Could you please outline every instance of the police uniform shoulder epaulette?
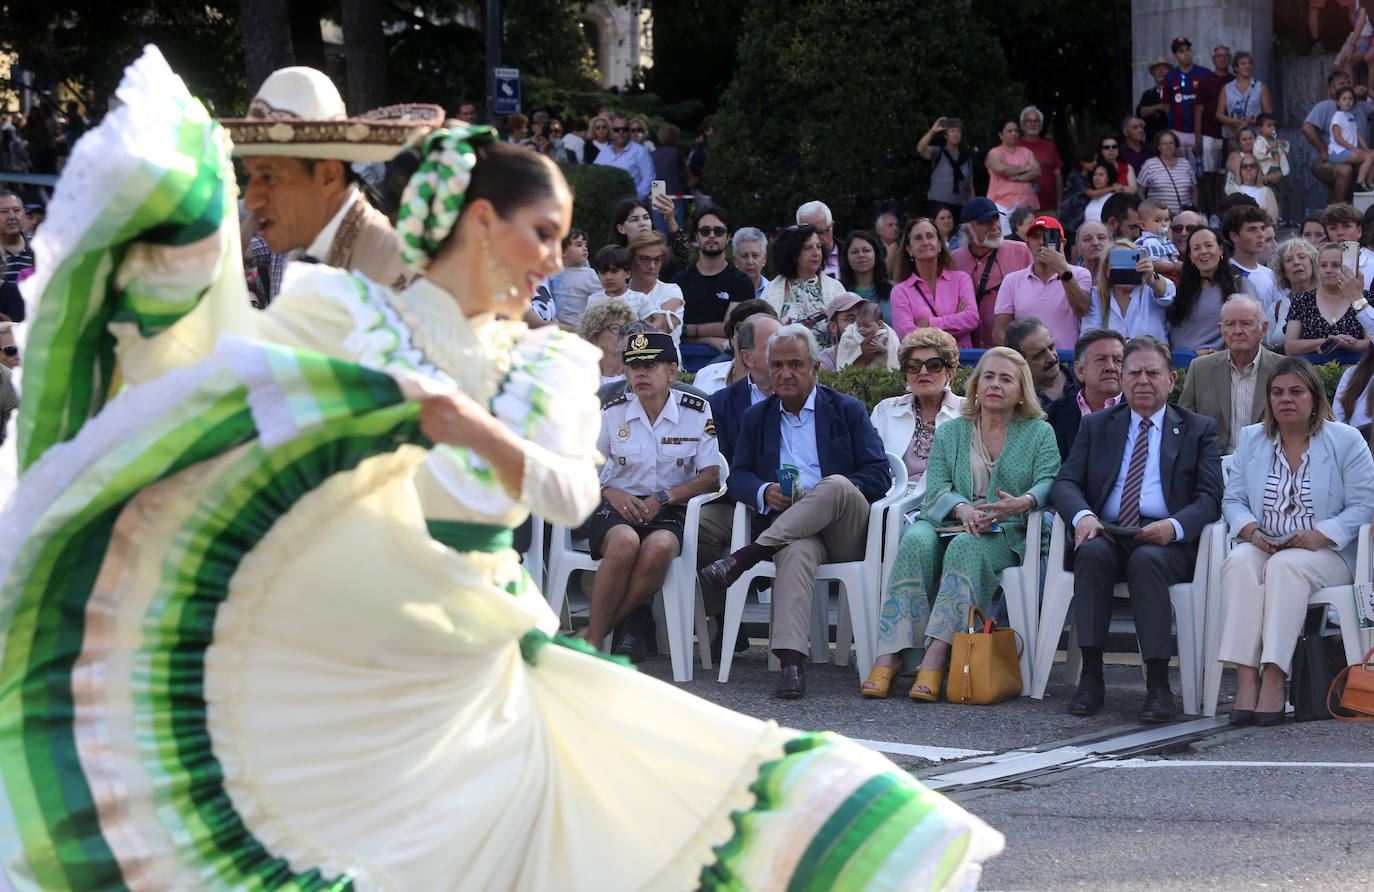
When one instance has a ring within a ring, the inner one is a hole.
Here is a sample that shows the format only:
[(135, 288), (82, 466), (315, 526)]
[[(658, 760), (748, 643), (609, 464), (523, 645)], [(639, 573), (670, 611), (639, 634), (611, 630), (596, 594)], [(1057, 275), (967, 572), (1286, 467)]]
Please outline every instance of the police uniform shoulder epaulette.
[(628, 393), (623, 390), (616, 395), (602, 402), (601, 407), (602, 411), (621, 404), (628, 402)]
[(694, 410), (700, 412), (706, 412), (707, 400), (689, 393), (683, 393), (680, 400), (680, 405)]

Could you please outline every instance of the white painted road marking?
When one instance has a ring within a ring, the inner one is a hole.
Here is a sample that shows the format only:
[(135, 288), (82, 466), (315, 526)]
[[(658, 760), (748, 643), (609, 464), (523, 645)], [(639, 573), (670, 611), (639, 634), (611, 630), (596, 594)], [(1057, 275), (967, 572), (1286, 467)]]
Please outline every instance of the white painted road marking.
[(928, 746), (894, 742), (854, 739), (854, 742), (882, 753), (913, 756), (936, 762), (952, 760), (961, 760), (990, 755), (992, 751), (963, 749), (935, 746)]

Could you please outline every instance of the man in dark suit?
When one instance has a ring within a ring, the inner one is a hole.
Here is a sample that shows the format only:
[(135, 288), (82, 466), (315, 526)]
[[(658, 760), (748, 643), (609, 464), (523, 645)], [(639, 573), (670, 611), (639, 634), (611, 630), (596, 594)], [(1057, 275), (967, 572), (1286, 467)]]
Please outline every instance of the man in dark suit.
[[(1169, 346), (1145, 335), (1128, 341), (1124, 350), (1124, 404), (1083, 417), (1074, 445), (1050, 492), (1051, 507), (1074, 528), (1074, 612), (1083, 659), (1081, 676), (1069, 712), (1078, 715), (1095, 715), (1106, 699), (1101, 660), (1107, 640), (1114, 584), (1127, 579), (1140, 652), (1147, 668), (1146, 699), (1138, 716), (1145, 722), (1172, 721), (1176, 710), (1168, 678), (1168, 660), (1172, 652), (1170, 587), (1192, 576), (1201, 529), (1220, 516), (1222, 477), (1216, 425), (1212, 419), (1166, 404), (1176, 379)], [(1103, 527), (1104, 521), (1139, 530), (1133, 536), (1113, 535)]]
[[(728, 463), (733, 461), (735, 447), (744, 415), (748, 409), (768, 398), (773, 393), (766, 358), (766, 346), (770, 337), (782, 325), (775, 317), (764, 313), (756, 313), (739, 324), (735, 338), (736, 348), (747, 373), (744, 377), (709, 396), (720, 453)], [(733, 500), (721, 499), (702, 506), (699, 517), (698, 537), (698, 572), (724, 555), (731, 539), (734, 508)], [(702, 590), (703, 606), (707, 615), (723, 618), (726, 591), (703, 580)], [(747, 645), (742, 634), (735, 644), (736, 652), (743, 650)], [(719, 658), (720, 642), (716, 639), (712, 644), (713, 655)]]
[(782, 325), (774, 316), (758, 313), (745, 319), (737, 328), (736, 347), (747, 375), (709, 396), (721, 454), (731, 461), (743, 417), (746, 411), (772, 394), (771, 378), (766, 359), (766, 347), (769, 339)]
[(1065, 391), (1064, 396), (1052, 401), (1046, 408), (1047, 420), (1054, 429), (1062, 461), (1068, 457), (1082, 418), (1093, 412), (1114, 406), (1121, 400), (1121, 367), (1125, 339), (1120, 333), (1106, 329), (1094, 329), (1083, 333), (1076, 342), (1074, 348), (1074, 373), (1081, 385), (1075, 385)]
[[(869, 504), (885, 495), (891, 481), (882, 441), (861, 401), (816, 384), (820, 350), (813, 333), (800, 324), (781, 326), (768, 340), (767, 357), (774, 394), (746, 411), (734, 449), (727, 486), (730, 497), (755, 507), (768, 527), (750, 544), (706, 567), (700, 574), (704, 582), (724, 590), (757, 562), (772, 559), (776, 565), (772, 603), (771, 647), (783, 665), (776, 695), (784, 699), (800, 698), (806, 693), (802, 663), (809, 639), (809, 624), (816, 569), (822, 563), (862, 559), (867, 531)], [(791, 465), (800, 472), (799, 486), (805, 497), (795, 501), (778, 483), (780, 466)]]

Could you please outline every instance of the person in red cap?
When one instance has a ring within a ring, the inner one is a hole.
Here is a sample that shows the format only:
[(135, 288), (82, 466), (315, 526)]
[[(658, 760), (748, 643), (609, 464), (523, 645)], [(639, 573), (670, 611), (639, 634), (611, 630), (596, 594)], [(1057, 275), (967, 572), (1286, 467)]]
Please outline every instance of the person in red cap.
[(995, 305), (994, 342), (1000, 345), (1004, 342), (1006, 326), (1017, 317), (1038, 316), (1051, 333), (1056, 344), (1073, 344), (1079, 335), (1079, 320), (1089, 307), (1091, 276), (1087, 269), (1069, 264), (1064, 253), (1064, 235), (1061, 223), (1052, 217), (1042, 216), (1034, 220), (1026, 236), (1026, 242), (1035, 262), (1028, 268), (1004, 277)]

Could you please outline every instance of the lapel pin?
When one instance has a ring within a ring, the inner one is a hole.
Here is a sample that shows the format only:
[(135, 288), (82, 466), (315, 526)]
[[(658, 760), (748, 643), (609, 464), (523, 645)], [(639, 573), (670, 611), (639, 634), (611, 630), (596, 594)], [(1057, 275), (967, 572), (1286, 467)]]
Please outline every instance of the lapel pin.
[(1179, 428), (1176, 426), (1172, 428), (1172, 433), (1177, 436), (1180, 432)]

